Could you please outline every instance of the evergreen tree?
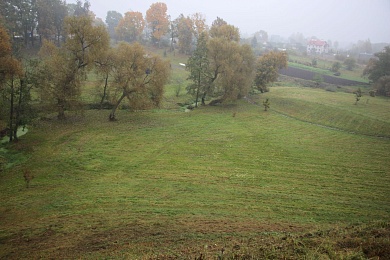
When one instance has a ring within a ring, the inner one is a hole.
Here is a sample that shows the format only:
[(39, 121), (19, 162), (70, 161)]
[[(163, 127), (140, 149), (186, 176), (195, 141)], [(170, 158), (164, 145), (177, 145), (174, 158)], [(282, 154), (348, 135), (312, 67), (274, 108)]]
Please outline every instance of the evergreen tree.
[(198, 40), (196, 49), (191, 56), (190, 56), (186, 65), (186, 69), (191, 73), (188, 79), (193, 81), (194, 83), (187, 88), (188, 92), (196, 96), (196, 108), (198, 105), (200, 92), (206, 92), (211, 82), (210, 83), (211, 74), (210, 76), (209, 65), (208, 54), (206, 38), (206, 34), (202, 33)]

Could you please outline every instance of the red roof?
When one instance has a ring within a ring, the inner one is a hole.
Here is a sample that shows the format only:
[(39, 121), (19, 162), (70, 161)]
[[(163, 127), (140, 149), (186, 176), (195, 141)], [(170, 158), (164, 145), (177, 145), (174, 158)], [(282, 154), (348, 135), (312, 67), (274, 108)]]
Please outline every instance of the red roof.
[(322, 40), (312, 39), (308, 42), (308, 45), (323, 46), (327, 45), (327, 42)]

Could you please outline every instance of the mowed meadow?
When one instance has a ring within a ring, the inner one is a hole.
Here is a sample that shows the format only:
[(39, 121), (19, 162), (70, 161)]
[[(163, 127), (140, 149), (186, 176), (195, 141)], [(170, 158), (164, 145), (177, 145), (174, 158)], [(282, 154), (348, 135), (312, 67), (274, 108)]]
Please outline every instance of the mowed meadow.
[[(54, 116), (36, 121), (18, 143), (1, 147), (4, 169), (0, 174), (0, 258), (9, 259), (65, 258), (70, 259), (302, 259), (362, 259), (373, 257), (384, 259), (390, 256), (390, 103), (389, 99), (365, 95), (356, 106), (353, 94), (300, 87), (290, 82), (278, 82), (268, 93), (251, 95), (242, 100), (217, 106), (205, 106), (186, 112), (175, 104), (191, 99), (184, 93), (186, 72), (178, 66), (173, 66), (172, 83), (167, 86), (164, 103), (161, 108), (149, 111), (118, 110), (116, 122), (108, 122), (109, 110), (86, 110), (83, 114), (69, 113), (66, 122), (58, 121)], [(261, 102), (268, 97), (272, 108), (265, 112)], [(34, 176), (27, 187), (23, 175), (27, 171)], [(179, 84), (184, 84), (182, 92), (177, 98), (174, 94)]]

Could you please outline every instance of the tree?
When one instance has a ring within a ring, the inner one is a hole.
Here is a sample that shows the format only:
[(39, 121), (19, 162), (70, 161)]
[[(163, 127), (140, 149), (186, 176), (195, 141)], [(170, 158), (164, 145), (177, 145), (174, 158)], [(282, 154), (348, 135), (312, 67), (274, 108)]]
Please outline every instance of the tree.
[(61, 38), (64, 34), (64, 30), (63, 26), (64, 20), (67, 15), (67, 8), (65, 3), (61, 0), (37, 0), (37, 13), (38, 25), (37, 30), (39, 34), (42, 42), (42, 38), (48, 40), (56, 40), (58, 46)]
[(105, 101), (108, 99), (108, 94), (109, 80), (112, 74), (112, 70), (114, 65), (115, 60), (115, 56), (114, 49), (111, 49), (111, 48), (106, 51), (99, 57), (96, 59), (95, 64), (96, 62), (96, 67), (95, 72), (99, 79), (98, 84), (99, 88), (102, 83), (103, 85), (103, 92), (101, 96), (100, 105), (100, 109), (102, 109)]
[(176, 20), (170, 21), (169, 29), (170, 37), (170, 50), (172, 53), (175, 49), (176, 39), (178, 36), (178, 19), (174, 19)]
[(272, 51), (265, 54), (258, 59), (256, 67), (255, 85), (256, 89), (257, 89), (263, 93), (268, 91), (267, 85), (272, 82), (276, 81), (279, 75), (279, 69), (287, 67), (287, 63), (288, 59), (286, 52), (278, 52)]
[(385, 96), (390, 97), (390, 76), (382, 76), (375, 82), (374, 87), (376, 90), (376, 92), (377, 94)]
[(256, 32), (254, 37), (256, 37), (257, 41), (261, 43), (262, 44), (266, 43), (267, 41), (268, 43), (268, 33), (266, 31), (262, 30), (261, 30), (257, 32)]
[(336, 73), (339, 72), (339, 71), (341, 67), (341, 63), (339, 62), (334, 62), (332, 65), (331, 71)]
[(270, 107), (269, 97), (268, 99), (267, 97), (265, 101), (263, 101), (264, 111), (268, 111), (268, 110)]
[(114, 63), (112, 69), (112, 73), (114, 80), (114, 85), (121, 94), (114, 106), (109, 116), (109, 120), (112, 121), (116, 120), (116, 111), (123, 99), (127, 98), (134, 109), (139, 108), (145, 108), (154, 106), (158, 106), (162, 98), (164, 85), (167, 83), (169, 76), (169, 63), (156, 56), (147, 54), (141, 45), (137, 43), (132, 45), (122, 42), (118, 47), (115, 53)]
[(311, 65), (314, 67), (317, 67), (318, 62), (317, 58), (313, 58), (312, 61)]
[(188, 54), (190, 53), (192, 45), (193, 27), (193, 21), (188, 17), (184, 17), (183, 13), (177, 19), (177, 26), (178, 42), (179, 50), (181, 53)]
[(290, 43), (300, 47), (305, 45), (306, 44), (306, 40), (303, 34), (299, 32), (295, 33), (293, 33), (289, 38)]
[(169, 28), (169, 18), (167, 14), (167, 8), (166, 4), (161, 2), (156, 2), (158, 3), (153, 3), (147, 11), (146, 14), (146, 20), (148, 24), (148, 25), (152, 31), (152, 40), (153, 42), (157, 42), (159, 43), (162, 36), (166, 34)]
[(252, 48), (256, 48), (258, 44), (257, 38), (258, 37), (254, 36), (251, 41), (251, 44)]
[(0, 26), (0, 91), (2, 98), (1, 102), (2, 106), (1, 112), (5, 114), (1, 115), (9, 120), (7, 120), (8, 128), (10, 129), (9, 134), (9, 140), (10, 142), (17, 138), (17, 129), (19, 121), (18, 115), (18, 110), (16, 110), (16, 106), (18, 103), (22, 103), (23, 93), (22, 88), (24, 84), (22, 82), (22, 78), (23, 74), (22, 65), (19, 61), (12, 56), (12, 48), (9, 36), (7, 32), (4, 27)]
[(356, 66), (356, 60), (354, 58), (348, 57), (350, 58), (346, 58), (344, 62), (344, 64), (346, 67), (346, 69), (352, 71)]
[(360, 102), (360, 100), (362, 96), (362, 92), (360, 88), (358, 88), (358, 89), (355, 93), (354, 91), (356, 101), (355, 104), (356, 106), (359, 100)]
[(6, 23), (8, 29), (14, 37), (22, 37), (24, 41), (24, 45), (27, 46), (30, 40), (31, 45), (34, 45), (34, 31), (37, 25), (37, 11), (36, 0), (5, 0), (2, 7), (4, 7), (0, 11), (2, 16), (6, 18)]
[(130, 42), (137, 41), (142, 33), (144, 29), (145, 25), (145, 21), (143, 18), (142, 13), (138, 12), (127, 12), (123, 18), (119, 21), (118, 25), (115, 29), (116, 34), (120, 40), (124, 40)]
[(232, 42), (228, 53), (228, 58), (225, 62), (229, 65), (225, 65), (221, 74), (221, 76), (218, 80), (221, 89), (219, 90), (222, 94), (222, 100), (235, 100), (240, 99), (248, 94), (253, 85), (254, 72), (255, 64), (256, 59), (250, 46), (246, 44), (245, 45), (241, 45), (235, 42)]
[(206, 22), (206, 18), (200, 13), (196, 13), (191, 16), (193, 28), (194, 37), (197, 39), (202, 35), (200, 34), (207, 32), (208, 28)]
[(313, 80), (315, 83), (317, 87), (319, 87), (321, 83), (325, 82), (324, 81), (324, 79), (322, 75), (318, 73), (316, 73), (313, 78)]
[(389, 90), (388, 89), (388, 82), (390, 75), (390, 46), (386, 46), (383, 51), (375, 54), (375, 58), (370, 59), (368, 63), (363, 72), (363, 75), (368, 77), (368, 79), (374, 83), (374, 85), (377, 89), (377, 95), (388, 95)]
[(239, 42), (240, 40), (240, 36), (239, 29), (236, 27), (232, 25), (227, 24), (224, 20), (218, 17), (217, 18), (213, 23), (210, 30), (210, 36), (213, 38), (222, 38), (227, 41), (234, 41)]
[(372, 47), (370, 39), (368, 39), (363, 41), (361, 40), (360, 39), (354, 47), (354, 51), (357, 53), (371, 53), (372, 51)]
[(210, 82), (211, 75), (210, 75), (208, 55), (207, 44), (207, 37), (205, 33), (202, 33), (198, 39), (196, 48), (192, 55), (189, 58), (186, 65), (186, 69), (190, 72), (188, 79), (195, 82), (187, 88), (188, 92), (196, 96), (195, 107), (198, 107), (199, 97), (201, 92), (207, 92), (207, 88)]
[(215, 100), (210, 104), (227, 100), (235, 100), (246, 95), (252, 84), (255, 60), (253, 52), (249, 45), (240, 45), (239, 42), (240, 36), (238, 28), (227, 24), (222, 19), (218, 18), (213, 24), (209, 34), (212, 36), (208, 42), (208, 50), (210, 65), (210, 75), (211, 75), (208, 88), (204, 91), (202, 99), (202, 105), (207, 94), (217, 96), (220, 98)]
[(88, 16), (89, 13), (90, 3), (88, 0), (85, 0), (83, 4), (81, 0), (77, 0), (76, 3), (77, 4), (68, 4), (68, 15), (71, 16)]
[(217, 17), (216, 20), (213, 21), (212, 24), (210, 31), (210, 35), (213, 37), (217, 37), (216, 36), (214, 33), (217, 29), (223, 25), (228, 25), (228, 23), (221, 18), (219, 17)]
[(78, 102), (81, 93), (80, 89), (82, 81), (86, 79), (87, 72), (93, 67), (95, 61), (108, 48), (109, 38), (108, 34), (105, 28), (101, 26), (93, 28), (91, 16), (73, 16), (67, 18), (65, 22), (66, 32), (68, 36), (65, 45), (58, 47), (51, 43), (45, 41), (40, 51), (40, 55), (43, 61), (40, 71), (40, 84), (42, 87), (42, 98), (56, 103), (59, 119), (65, 119), (65, 110)]
[(122, 14), (116, 11), (108, 11), (107, 14), (105, 21), (108, 27), (108, 31), (111, 38), (112, 38), (116, 37), (116, 33), (115, 30), (119, 23), (122, 19), (123, 18)]

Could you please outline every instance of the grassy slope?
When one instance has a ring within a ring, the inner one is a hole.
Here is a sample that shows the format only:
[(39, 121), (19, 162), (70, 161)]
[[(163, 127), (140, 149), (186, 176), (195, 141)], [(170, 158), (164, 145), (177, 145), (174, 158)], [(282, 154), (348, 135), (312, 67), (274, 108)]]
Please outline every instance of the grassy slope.
[[(390, 206), (390, 185), (388, 152), (390, 148), (390, 140), (328, 129), (304, 121), (319, 123), (365, 134), (389, 134), (388, 101), (376, 98), (365, 104), (353, 105), (353, 95), (298, 88), (274, 87), (267, 95), (271, 101), (271, 112), (264, 112), (261, 107), (243, 101), (223, 107), (204, 107), (186, 114), (177, 110), (160, 110), (133, 113), (119, 110), (117, 123), (107, 122), (107, 111), (86, 111), (85, 117), (74, 117), (65, 123), (54, 121), (39, 122), (13, 149), (23, 152), (24, 156), (19, 155), (20, 165), (1, 173), (0, 191), (0, 257), (11, 258), (65, 257), (74, 258), (81, 257), (100, 258), (104, 257), (149, 258), (169, 256), (193, 258), (201, 253), (209, 258), (217, 257), (225, 247), (225, 255), (260, 258), (347, 257), (386, 253), (385, 249), (375, 253), (383, 245), (389, 245), (388, 237)], [(21, 171), (30, 168), (35, 177), (29, 189), (25, 188)], [(175, 101), (190, 98), (184, 95), (177, 97), (167, 96), (165, 107), (172, 108)], [(183, 80), (185, 73), (175, 71), (174, 77)], [(362, 127), (360, 121), (363, 116), (371, 124)], [(338, 227), (361, 224), (346, 231)], [(364, 229), (373, 222), (379, 221), (373, 229)], [(252, 98), (260, 104), (265, 95)], [(165, 93), (173, 93), (171, 83)], [(335, 120), (325, 119), (331, 115), (335, 116)], [(347, 238), (347, 244), (339, 244)]]
[[(334, 76), (334, 72), (330, 71), (331, 66), (332, 67), (333, 63), (338, 60), (333, 60), (317, 57), (317, 68), (305, 65), (301, 63), (311, 64), (314, 57), (310, 56), (298, 56), (289, 54), (289, 66), (303, 69), (315, 72), (324, 75)], [(368, 83), (368, 79), (362, 77), (362, 73), (365, 66), (358, 64), (356, 68), (355, 67), (353, 71), (347, 70), (344, 66), (338, 71), (342, 74), (338, 77), (356, 81), (362, 82), (364, 83)], [(342, 62), (338, 61), (339, 62), (342, 64)]]
[(288, 116), (304, 121), (344, 130), (344, 131), (357, 133), (374, 136), (379, 136), (390, 137), (390, 116), (388, 112), (390, 103), (388, 99), (380, 97), (371, 97), (365, 94), (355, 106), (355, 95), (351, 93), (340, 92), (336, 93), (330, 93), (320, 89), (314, 89), (291, 87), (281, 87), (277, 88), (273, 88), (271, 92), (264, 95), (272, 100), (274, 110)]

